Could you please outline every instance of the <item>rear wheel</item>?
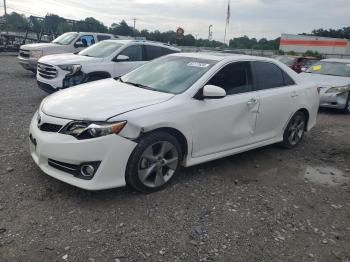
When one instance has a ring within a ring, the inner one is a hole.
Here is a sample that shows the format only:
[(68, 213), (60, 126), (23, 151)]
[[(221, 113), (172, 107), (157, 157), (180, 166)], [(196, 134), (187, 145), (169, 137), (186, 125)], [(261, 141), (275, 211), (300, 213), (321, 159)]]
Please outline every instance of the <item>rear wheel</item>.
[(170, 134), (163, 132), (154, 132), (142, 138), (130, 157), (128, 163), (126, 173), (126, 181), (128, 185), (141, 192), (150, 193), (160, 190), (167, 186), (171, 180), (176, 174), (180, 166), (182, 155), (181, 147), (178, 141)]
[(298, 145), (301, 141), (303, 137), (305, 131), (306, 125), (306, 117), (304, 113), (300, 111), (298, 111), (298, 112), (294, 114), (287, 126), (287, 127), (284, 132), (283, 138), (283, 142), (282, 144), (287, 148), (292, 148)]

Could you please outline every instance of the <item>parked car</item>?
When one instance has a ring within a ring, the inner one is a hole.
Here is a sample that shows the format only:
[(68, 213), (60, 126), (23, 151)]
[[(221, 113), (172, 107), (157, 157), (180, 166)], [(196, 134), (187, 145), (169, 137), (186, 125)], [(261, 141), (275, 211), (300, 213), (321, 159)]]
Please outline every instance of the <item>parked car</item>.
[(40, 43), (28, 44), (20, 46), (18, 58), (20, 64), (26, 69), (30, 71), (36, 72), (37, 66), (37, 62), (40, 57), (51, 54), (68, 53), (72, 53), (80, 51), (85, 48), (95, 43), (103, 40), (115, 38), (110, 34), (99, 33), (85, 32), (69, 32), (62, 35), (55, 39), (50, 43)]
[(312, 64), (318, 61), (319, 61), (319, 59), (314, 57), (293, 56), (287, 56), (283, 55), (285, 56), (279, 56), (275, 57), (275, 59), (285, 64), (295, 71), (295, 72), (300, 73), (307, 70)]
[(49, 93), (52, 93), (58, 90), (84, 83), (111, 77), (115, 78), (127, 73), (149, 61), (158, 57), (172, 53), (180, 52), (181, 50), (166, 44), (155, 42), (140, 40), (105, 40), (86, 49), (77, 54), (68, 54), (50, 55), (39, 59), (37, 71), (37, 82), (39, 87)]
[(128, 185), (142, 192), (153, 192), (166, 186), (176, 174), (181, 166), (187, 167), (278, 142), (289, 148), (297, 146), (302, 139), (305, 131), (309, 130), (315, 125), (319, 102), (319, 91), (315, 85), (306, 81), (286, 66), (272, 59), (259, 57), (221, 54), (189, 53), (179, 53), (165, 56), (150, 62), (116, 80), (112, 78), (84, 84), (58, 92), (44, 99), (30, 124), (30, 153), (36, 164), (48, 175), (75, 186), (90, 190), (98, 190)]
[(334, 108), (343, 110), (348, 113), (350, 113), (350, 59), (324, 59), (310, 67), (306, 72), (302, 74), (304, 78), (314, 82), (321, 87), (320, 95), (320, 107)]

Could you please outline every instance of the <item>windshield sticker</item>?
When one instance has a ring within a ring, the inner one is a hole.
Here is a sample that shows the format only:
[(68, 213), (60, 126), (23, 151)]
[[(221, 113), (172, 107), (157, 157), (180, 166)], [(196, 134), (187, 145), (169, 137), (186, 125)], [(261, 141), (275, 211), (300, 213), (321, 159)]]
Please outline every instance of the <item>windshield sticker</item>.
[(318, 71), (322, 69), (322, 65), (316, 65), (311, 68), (315, 71)]
[(186, 65), (192, 67), (207, 68), (210, 64), (195, 62), (190, 62)]

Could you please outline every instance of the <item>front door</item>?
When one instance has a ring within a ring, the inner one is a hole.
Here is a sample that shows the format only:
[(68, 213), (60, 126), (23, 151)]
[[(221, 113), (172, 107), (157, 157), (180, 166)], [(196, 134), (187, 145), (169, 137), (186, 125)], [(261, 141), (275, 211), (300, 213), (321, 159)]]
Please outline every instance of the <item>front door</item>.
[[(118, 54), (117, 56), (114, 60), (114, 77), (118, 77), (123, 75), (137, 68), (146, 63), (147, 62), (143, 61), (143, 56), (142, 45), (138, 44), (136, 45), (132, 45), (127, 47)], [(129, 60), (125, 61), (118, 61), (118, 59), (117, 59), (119, 55), (121, 55), (129, 57)]]
[(252, 75), (250, 62), (238, 62), (227, 65), (211, 78), (207, 84), (214, 85), (221, 87), (226, 90), (226, 97), (219, 99), (215, 99), (193, 100), (196, 105), (196, 112), (193, 123), (193, 148), (192, 157), (199, 157), (232, 149), (248, 145), (254, 133), (255, 128), (256, 116), (258, 111), (260, 99), (257, 92), (253, 92)]

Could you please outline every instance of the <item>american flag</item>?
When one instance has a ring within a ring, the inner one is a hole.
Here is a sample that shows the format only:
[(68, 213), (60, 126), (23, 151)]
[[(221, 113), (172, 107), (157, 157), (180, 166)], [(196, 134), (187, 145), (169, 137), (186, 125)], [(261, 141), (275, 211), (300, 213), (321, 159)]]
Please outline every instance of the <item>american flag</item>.
[(230, 20), (230, 4), (228, 1), (227, 14), (226, 23), (229, 24)]

